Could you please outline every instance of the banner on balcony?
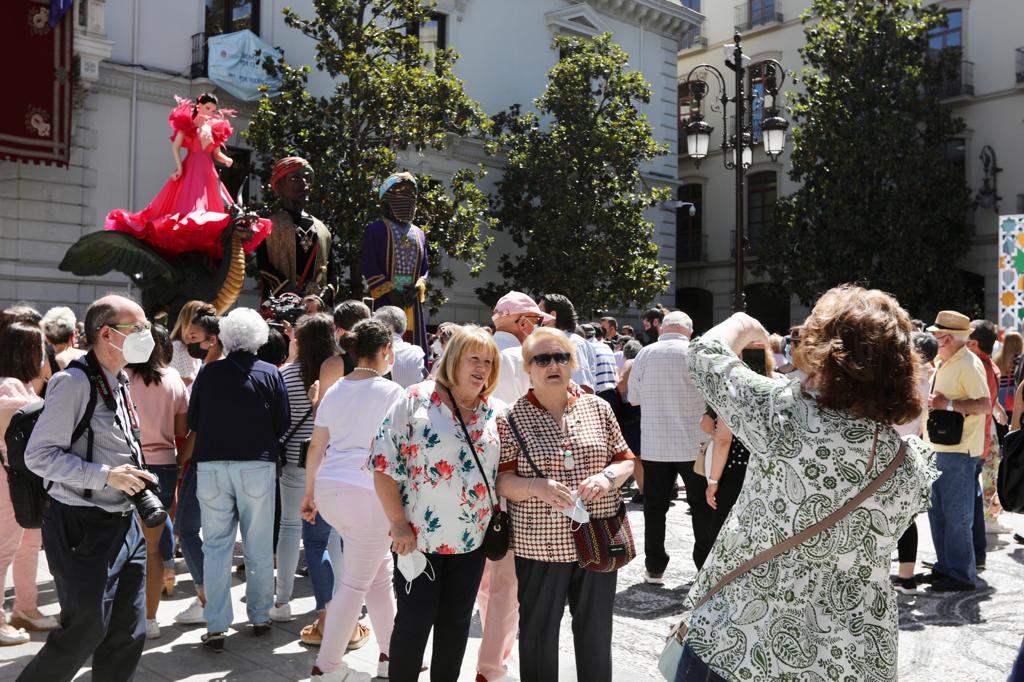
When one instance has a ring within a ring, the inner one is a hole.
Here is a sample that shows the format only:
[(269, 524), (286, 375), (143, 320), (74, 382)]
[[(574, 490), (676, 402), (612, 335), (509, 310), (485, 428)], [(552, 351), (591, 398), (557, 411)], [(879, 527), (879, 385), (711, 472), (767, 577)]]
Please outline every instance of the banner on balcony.
[(1024, 323), (1024, 214), (1000, 216), (999, 226), (999, 325), (1009, 330), (1020, 330)]
[(242, 101), (255, 101), (261, 98), (259, 87), (266, 84), (272, 97), (280, 93), (280, 79), (272, 77), (265, 71), (262, 65), (267, 56), (281, 58), (281, 53), (248, 30), (213, 36), (208, 39), (208, 77), (220, 87)]
[(17, 83), (8, 84), (9, 95), (0, 109), (0, 160), (27, 161), (67, 167), (70, 153), (73, 100), (73, 31), (72, 16), (67, 16), (52, 26), (50, 0), (10, 0), (4, 4), (4, 21), (0, 23), (0, 42), (8, 55), (9, 68), (18, 71)]

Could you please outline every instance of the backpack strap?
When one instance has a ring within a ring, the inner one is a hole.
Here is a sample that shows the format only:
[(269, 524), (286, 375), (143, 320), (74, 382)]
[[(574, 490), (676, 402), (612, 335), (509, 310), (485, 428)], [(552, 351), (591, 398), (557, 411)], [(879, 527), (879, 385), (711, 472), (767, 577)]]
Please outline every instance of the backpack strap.
[[(73, 431), (69, 445), (69, 449), (87, 431), (87, 447), (85, 461), (91, 463), (93, 459), (94, 432), (91, 426), (91, 420), (93, 416), (98, 398), (98, 392), (94, 380), (94, 372), (88, 364), (78, 359), (69, 364), (68, 368), (74, 367), (84, 372), (88, 380), (90, 394), (85, 412)], [(92, 498), (92, 489), (84, 489), (83, 494), (84, 498)], [(47, 483), (47, 492), (52, 487), (53, 481)]]

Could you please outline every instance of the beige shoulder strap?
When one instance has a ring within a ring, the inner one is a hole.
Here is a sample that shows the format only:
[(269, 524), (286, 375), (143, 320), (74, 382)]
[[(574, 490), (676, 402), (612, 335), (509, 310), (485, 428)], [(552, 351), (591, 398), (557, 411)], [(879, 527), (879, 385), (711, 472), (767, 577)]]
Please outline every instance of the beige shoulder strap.
[[(898, 453), (889, 465), (861, 491), (841, 508), (820, 521), (808, 527), (796, 535), (760, 553), (731, 571), (718, 581), (694, 606), (694, 611), (703, 605), (733, 579), (806, 541), (826, 529), (834, 525), (876, 492), (881, 486), (893, 476), (905, 459), (907, 446), (905, 442), (900, 445)], [(873, 462), (877, 442), (877, 433), (870, 455)]]

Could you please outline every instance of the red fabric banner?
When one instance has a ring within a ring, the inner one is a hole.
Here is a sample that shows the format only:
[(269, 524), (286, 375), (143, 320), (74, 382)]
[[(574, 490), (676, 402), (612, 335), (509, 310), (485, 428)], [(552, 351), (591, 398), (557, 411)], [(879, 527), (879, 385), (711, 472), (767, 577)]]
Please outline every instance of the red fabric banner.
[(0, 24), (0, 43), (4, 48), (12, 78), (6, 86), (10, 95), (8, 103), (0, 107), (0, 159), (35, 162), (66, 167), (69, 163), (73, 88), (72, 58), (73, 54), (73, 12), (66, 14), (54, 28), (49, 26), (50, 0), (4, 0), (4, 19)]

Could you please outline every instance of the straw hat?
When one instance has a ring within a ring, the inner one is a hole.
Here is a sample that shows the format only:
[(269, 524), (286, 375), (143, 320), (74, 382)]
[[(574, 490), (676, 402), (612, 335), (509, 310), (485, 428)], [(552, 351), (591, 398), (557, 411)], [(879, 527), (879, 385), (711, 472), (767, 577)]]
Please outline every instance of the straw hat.
[(940, 311), (937, 316), (935, 323), (927, 328), (927, 331), (935, 333), (943, 333), (962, 338), (967, 338), (971, 332), (970, 320), (967, 316), (955, 311)]

